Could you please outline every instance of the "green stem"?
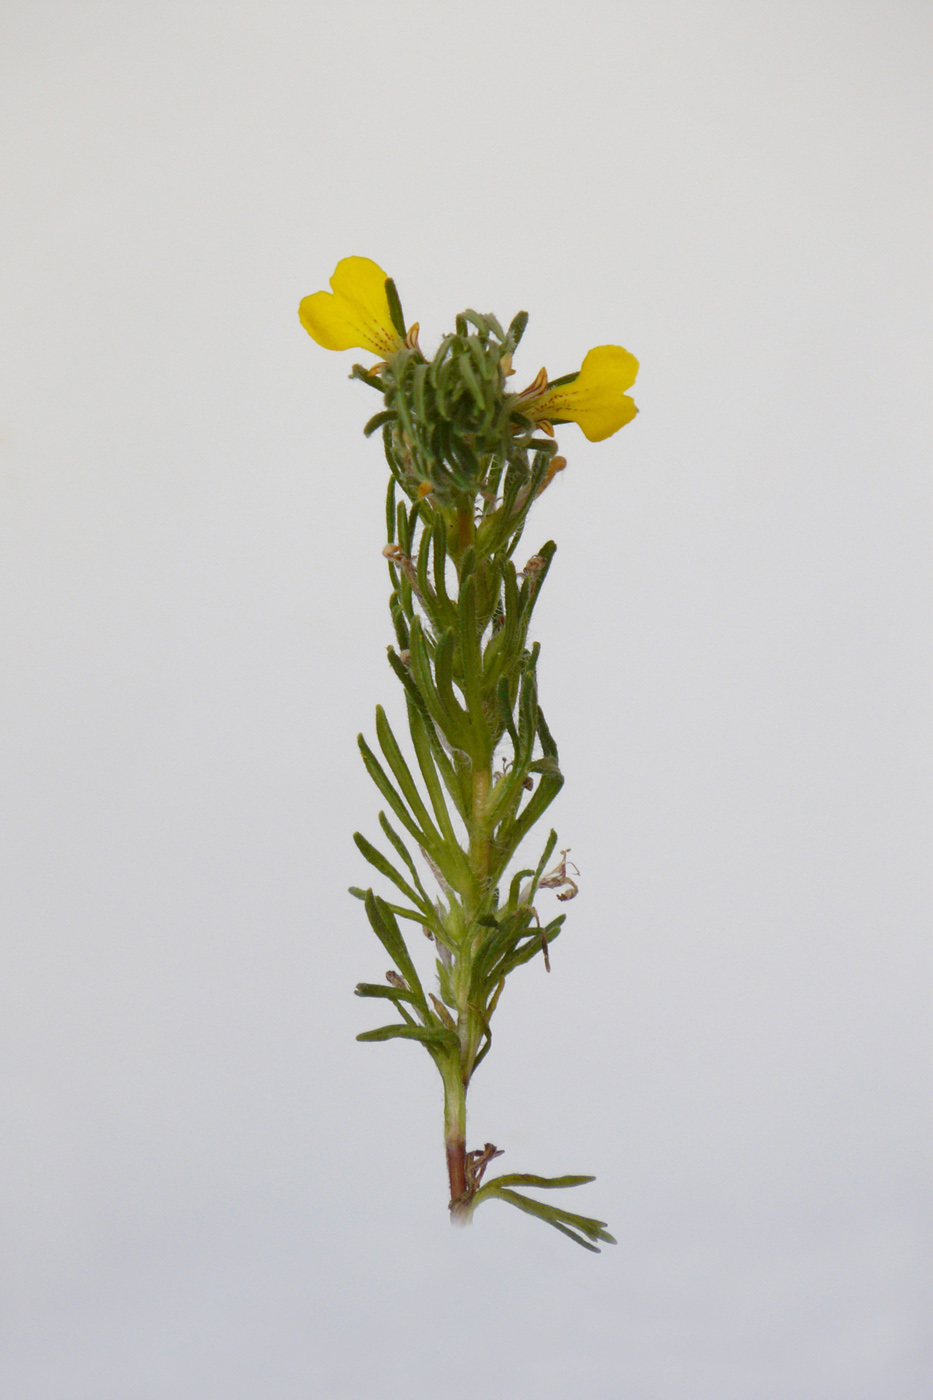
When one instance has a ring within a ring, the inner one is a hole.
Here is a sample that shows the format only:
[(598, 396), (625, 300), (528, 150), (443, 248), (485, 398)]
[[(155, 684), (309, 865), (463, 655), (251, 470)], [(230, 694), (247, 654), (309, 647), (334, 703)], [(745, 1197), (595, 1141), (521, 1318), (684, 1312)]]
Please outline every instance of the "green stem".
[[(475, 1184), (468, 1179), (466, 1153), (466, 1094), (481, 1034), (478, 1019), (468, 1001), (472, 972), (473, 940), (467, 937), (459, 954), (455, 980), (458, 1013), (457, 1027), (460, 1044), (460, 1055), (443, 1069), (445, 1101), (445, 1140), (450, 1190), (451, 1221), (465, 1225), (471, 1217)], [(468, 861), (472, 878), (469, 894), (464, 900), (464, 914), (468, 924), (475, 918), (485, 898), (490, 865), (489, 804), (492, 782), (491, 759), (473, 757), (472, 763)], [(471, 497), (461, 501), (457, 509), (457, 547), (460, 558), (475, 540), (474, 501)]]
[(485, 884), (489, 871), (490, 843), (488, 825), (488, 814), (489, 800), (492, 783), (491, 764), (487, 763), (481, 766), (474, 766), (472, 776), (472, 790), (469, 861), (476, 888), (475, 895), (477, 905), (481, 902), (485, 889)]

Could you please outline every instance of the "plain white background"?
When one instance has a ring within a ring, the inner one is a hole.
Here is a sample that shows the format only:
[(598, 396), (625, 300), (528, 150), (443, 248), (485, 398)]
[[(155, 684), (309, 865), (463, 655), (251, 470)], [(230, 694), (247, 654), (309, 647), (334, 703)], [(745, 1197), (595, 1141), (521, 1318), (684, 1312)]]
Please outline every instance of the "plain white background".
[[(928, 855), (929, 8), (919, 3), (621, 0), (617, 3), (87, 3), (8, 0), (2, 22), (2, 809), (2, 1390), (13, 1400), (278, 1400), (500, 1396), (549, 1400), (918, 1400), (929, 1394), (930, 1149)], [(568, 373), (592, 344), (622, 343), (641, 359), (637, 421), (603, 445), (560, 431), (569, 466), (539, 505), (528, 550), (554, 536), (559, 551), (537, 614), (543, 704), (569, 780), (551, 815), (583, 877), (548, 978), (538, 963), (515, 976), (498, 1010), (496, 1045), (474, 1084), (470, 1138), (505, 1147), (502, 1169), (598, 1174), (569, 1204), (608, 1219), (620, 1243), (597, 1258), (499, 1203), (481, 1209), (470, 1232), (448, 1227), (437, 1074), (416, 1046), (356, 1044), (374, 1017), (352, 986), (381, 978), (386, 958), (345, 886), (369, 880), (350, 833), (376, 834), (378, 802), (354, 746), (377, 701), (401, 709), (388, 666), (381, 450), (359, 432), (378, 402), (300, 329), (295, 308), (349, 252), (372, 256), (393, 275), (429, 349), (463, 307), (532, 314), (518, 375)]]

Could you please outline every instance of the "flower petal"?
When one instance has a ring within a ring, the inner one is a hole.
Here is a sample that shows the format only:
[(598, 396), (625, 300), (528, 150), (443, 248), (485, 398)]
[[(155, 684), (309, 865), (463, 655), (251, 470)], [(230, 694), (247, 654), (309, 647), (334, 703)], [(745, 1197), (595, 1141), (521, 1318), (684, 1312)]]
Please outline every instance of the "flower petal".
[(400, 338), (393, 324), (385, 287), (387, 275), (375, 262), (367, 258), (353, 256), (340, 260), (330, 281), (333, 292), (317, 292), (303, 299), (299, 308), (299, 317), (307, 332), (324, 348), (335, 350), (360, 348), (381, 356), (392, 354), (401, 344)]
[(567, 420), (576, 422), (590, 441), (600, 441), (610, 436), (635, 417), (637, 410), (633, 400), (624, 393), (634, 382), (639, 368), (637, 359), (620, 346), (601, 346), (590, 350), (584, 359), (579, 373), (571, 382), (554, 384), (522, 411), (536, 420)]

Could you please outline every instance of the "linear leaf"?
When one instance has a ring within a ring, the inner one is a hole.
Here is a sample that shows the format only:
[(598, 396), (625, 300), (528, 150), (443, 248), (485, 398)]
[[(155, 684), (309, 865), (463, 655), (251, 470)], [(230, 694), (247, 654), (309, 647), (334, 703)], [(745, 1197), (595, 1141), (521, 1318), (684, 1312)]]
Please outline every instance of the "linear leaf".
[(444, 719), (441, 728), (452, 745), (472, 755), (473, 751), (472, 734), (469, 717), (457, 699), (453, 687), (453, 661), (456, 642), (456, 635), (453, 629), (448, 629), (439, 637), (434, 656), (434, 683)]
[(419, 618), (412, 619), (409, 642), (412, 672), (415, 684), (434, 722), (454, 747), (464, 748), (463, 737), (459, 715), (452, 715), (448, 713), (439, 693), (432, 673), (428, 647)]
[(497, 688), (497, 697), (501, 721), (507, 730), (512, 741), (513, 749), (517, 750), (519, 746), (519, 739), (512, 713), (512, 702), (509, 689), (509, 682), (507, 676), (501, 676)]
[(407, 810), (401, 797), (391, 783), (375, 756), (369, 748), (363, 736), (359, 734), (358, 742), (365, 766), (373, 780), (401, 822), (420, 845), (430, 845), (431, 843), (424, 833), (416, 824)]
[(544, 950), (544, 945), (551, 947), (560, 934), (566, 915), (560, 915), (541, 930), (535, 928), (524, 943), (500, 962), (495, 969), (495, 975), (506, 977), (519, 966), (523, 965)]
[(379, 817), (380, 825), (388, 838), (411, 873), (414, 884), (421, 898), (426, 906), (434, 907), (423, 885), (413, 859), (399, 836), (391, 826), (384, 813), (380, 812)]
[(376, 730), (381, 748), (401, 791), (422, 831), (428, 835), (428, 844), (432, 846), (440, 845), (441, 838), (425, 807), (410, 771), (389, 724), (382, 706), (376, 706)]
[(592, 1175), (567, 1175), (559, 1177), (547, 1178), (525, 1173), (512, 1173), (498, 1176), (490, 1183), (499, 1186), (516, 1186), (520, 1185), (541, 1188), (567, 1188), (590, 1183), (597, 1179)]
[(481, 1188), (483, 1192), (489, 1189), (489, 1198), (498, 1197), (519, 1209), (545, 1221), (591, 1252), (601, 1252), (596, 1245), (589, 1241), (598, 1240), (608, 1243), (617, 1243), (605, 1228), (605, 1222), (564, 1211), (547, 1203), (537, 1201), (506, 1188), (500, 1188), (497, 1181), (492, 1181), (487, 1187)]
[(415, 1004), (415, 997), (405, 989), (381, 984), (358, 983), (353, 994), (362, 997), (391, 999), (396, 1002), (404, 1001)]
[(450, 625), (455, 615), (454, 606), (449, 597), (446, 585), (446, 562), (447, 558), (446, 539), (446, 523), (442, 515), (438, 515), (435, 521), (432, 534), (432, 556), (434, 580), (434, 588), (439, 608), (443, 610), (448, 620), (445, 625)]
[[(546, 865), (550, 858), (556, 845), (557, 833), (552, 828), (537, 866), (533, 873), (529, 893), (529, 900), (533, 901)], [(512, 896), (510, 887), (510, 904)]]
[(438, 825), (448, 846), (453, 847), (459, 846), (437, 771), (442, 773), (447, 788), (455, 802), (460, 798), (459, 787), (453, 767), (442, 751), (438, 753), (432, 744), (423, 716), (413, 703), (409, 708), (409, 727), (418, 762)]
[(394, 884), (417, 906), (424, 906), (427, 912), (427, 917), (433, 917), (435, 911), (430, 903), (415, 891), (382, 853), (369, 842), (361, 833), (357, 832), (352, 837), (361, 852), (370, 864)]
[[(458, 765), (444, 746), (436, 728), (425, 708), (417, 706), (417, 712), (420, 718), (420, 727), (427, 741), (434, 764), (441, 777), (458, 813), (465, 822), (469, 820), (470, 798), (469, 772), (464, 770), (463, 765)], [(412, 737), (417, 743), (415, 727), (412, 727)]]
[(443, 1027), (392, 1024), (358, 1034), (356, 1040), (366, 1042), (376, 1042), (399, 1038), (416, 1040), (439, 1049), (453, 1050), (459, 1053), (459, 1040), (456, 1034)]
[(365, 906), (371, 926), (395, 964), (416, 1000), (415, 1003), (424, 1014), (428, 1014), (426, 998), (419, 978), (393, 913), (380, 898), (368, 889), (365, 896)]
[(476, 606), (476, 586), (475, 575), (471, 574), (463, 579), (460, 590), (460, 640), (465, 694), (475, 743), (473, 751), (477, 762), (486, 762), (491, 748), (491, 739), (482, 706), (482, 661), (478, 640)]
[(539, 705), (537, 713), (537, 730), (543, 753), (547, 757), (558, 761), (558, 752), (556, 744), (545, 721), (543, 713)]
[(527, 804), (514, 820), (506, 825), (505, 831), (500, 827), (496, 834), (496, 843), (501, 856), (492, 877), (497, 878), (529, 830), (544, 812), (560, 791), (564, 780), (562, 774), (542, 776), (537, 788), (531, 795)]
[(524, 623), (526, 630), (535, 606), (540, 595), (543, 583), (549, 571), (552, 560), (557, 547), (553, 541), (549, 541), (538, 550), (537, 557), (545, 561), (543, 566), (536, 573), (533, 584), (529, 589), (529, 600)]

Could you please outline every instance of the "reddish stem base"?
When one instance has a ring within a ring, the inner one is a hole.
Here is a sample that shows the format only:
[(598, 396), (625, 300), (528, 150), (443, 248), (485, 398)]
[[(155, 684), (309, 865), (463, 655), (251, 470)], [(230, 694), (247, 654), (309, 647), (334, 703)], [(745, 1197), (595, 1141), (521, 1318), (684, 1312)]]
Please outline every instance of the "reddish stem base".
[(461, 1138), (448, 1139), (446, 1146), (451, 1203), (458, 1201), (464, 1194), (467, 1188), (466, 1171), (466, 1155), (465, 1140)]

